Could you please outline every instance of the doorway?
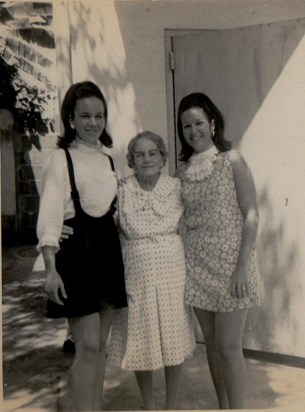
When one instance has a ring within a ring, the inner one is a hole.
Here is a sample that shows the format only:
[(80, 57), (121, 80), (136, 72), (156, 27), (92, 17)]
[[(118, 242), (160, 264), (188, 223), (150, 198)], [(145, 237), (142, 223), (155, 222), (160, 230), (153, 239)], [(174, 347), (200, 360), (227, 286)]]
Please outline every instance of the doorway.
[(176, 114), (181, 98), (190, 92), (200, 91), (208, 95), (221, 110), (225, 120), (225, 135), (227, 139), (233, 142), (233, 147), (237, 147), (253, 118), (305, 33), (305, 19), (294, 20), (223, 30), (165, 30), (167, 99), (169, 148), (170, 155), (169, 160), (170, 173), (173, 174), (178, 162), (180, 147), (176, 131)]

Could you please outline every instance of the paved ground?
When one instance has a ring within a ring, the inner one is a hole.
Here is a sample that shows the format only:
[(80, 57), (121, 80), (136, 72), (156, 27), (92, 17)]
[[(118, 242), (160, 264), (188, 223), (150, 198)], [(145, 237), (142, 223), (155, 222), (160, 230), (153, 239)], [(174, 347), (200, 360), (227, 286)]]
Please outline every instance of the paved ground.
[[(4, 402), (2, 410), (6, 412), (16, 411), (51, 412), (59, 410), (70, 411), (65, 392), (65, 385), (67, 373), (73, 355), (64, 354), (61, 349), (65, 334), (65, 325), (63, 321), (45, 319), (44, 313), (45, 306), (43, 267), (42, 259), (31, 245), (3, 250), (2, 261), (3, 273), (2, 277), (3, 289), (3, 380)], [(295, 367), (247, 358), (249, 385), (248, 408), (295, 412), (305, 412), (305, 374), (304, 361), (300, 367)], [(204, 345), (198, 344), (193, 358), (188, 359), (185, 365), (182, 388), (179, 403), (179, 410), (212, 410), (218, 408), (207, 366)], [(141, 410), (142, 406), (141, 400), (133, 373), (124, 371), (108, 364), (106, 374), (103, 409), (108, 411)], [(155, 375), (156, 398), (158, 409), (162, 409), (164, 404), (164, 376), (159, 370)]]

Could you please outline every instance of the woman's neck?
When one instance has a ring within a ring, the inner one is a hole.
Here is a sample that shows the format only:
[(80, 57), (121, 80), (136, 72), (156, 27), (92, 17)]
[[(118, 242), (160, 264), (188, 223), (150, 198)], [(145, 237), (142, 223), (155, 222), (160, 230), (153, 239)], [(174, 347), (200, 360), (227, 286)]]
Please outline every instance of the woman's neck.
[(101, 146), (101, 144), (100, 140), (98, 140), (94, 143), (90, 143), (85, 141), (78, 136), (76, 136), (76, 141), (81, 144), (88, 147), (93, 148), (97, 148)]
[(152, 191), (156, 185), (159, 179), (160, 175), (160, 174), (155, 175), (151, 176), (140, 176), (136, 174), (136, 178), (141, 188), (146, 191)]

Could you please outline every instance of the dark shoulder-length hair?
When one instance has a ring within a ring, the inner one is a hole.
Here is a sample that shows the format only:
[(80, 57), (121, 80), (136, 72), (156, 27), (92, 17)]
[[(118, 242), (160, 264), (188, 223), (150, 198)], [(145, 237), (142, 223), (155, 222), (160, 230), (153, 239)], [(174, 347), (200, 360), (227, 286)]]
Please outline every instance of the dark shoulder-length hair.
[(219, 151), (223, 152), (227, 151), (231, 149), (231, 143), (224, 138), (224, 120), (222, 115), (220, 111), (211, 100), (209, 97), (202, 93), (192, 93), (182, 98), (178, 109), (177, 124), (178, 134), (181, 144), (181, 149), (179, 159), (183, 161), (187, 161), (193, 153), (194, 149), (189, 146), (185, 139), (183, 135), (183, 131), (181, 119), (182, 114), (187, 110), (194, 107), (198, 107), (203, 109), (207, 116), (210, 123), (213, 119), (215, 123), (215, 133), (212, 137), (213, 141), (215, 145)]
[(103, 104), (104, 108), (105, 123), (105, 127), (99, 139), (103, 145), (110, 148), (114, 144), (111, 137), (107, 130), (107, 123), (108, 113), (106, 101), (104, 96), (99, 87), (94, 83), (90, 81), (84, 81), (82, 82), (76, 83), (70, 86), (65, 95), (61, 108), (61, 118), (63, 123), (64, 129), (63, 135), (59, 137), (57, 142), (57, 146), (61, 148), (66, 148), (75, 140), (76, 136), (76, 130), (71, 127), (70, 120), (74, 118), (74, 113), (77, 101), (79, 99), (91, 97), (95, 97), (101, 100)]

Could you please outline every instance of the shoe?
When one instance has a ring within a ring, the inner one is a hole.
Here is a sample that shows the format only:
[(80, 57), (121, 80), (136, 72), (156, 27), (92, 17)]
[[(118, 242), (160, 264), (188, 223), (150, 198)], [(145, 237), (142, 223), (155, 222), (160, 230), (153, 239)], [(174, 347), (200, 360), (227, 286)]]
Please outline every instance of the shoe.
[(75, 345), (74, 341), (70, 339), (66, 339), (63, 344), (63, 345), (62, 349), (64, 353), (70, 353), (75, 354)]

